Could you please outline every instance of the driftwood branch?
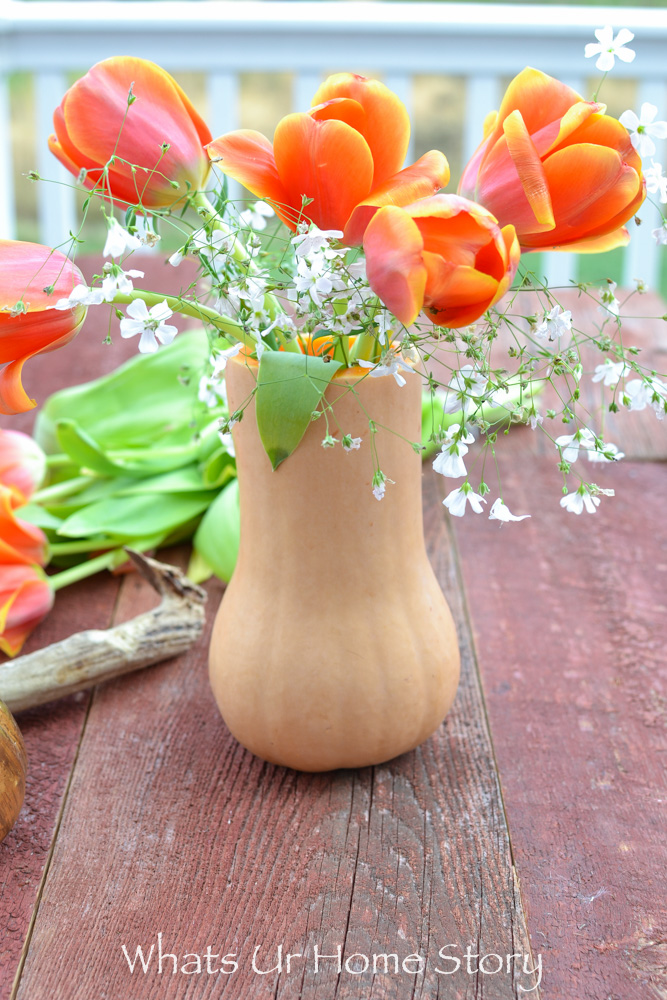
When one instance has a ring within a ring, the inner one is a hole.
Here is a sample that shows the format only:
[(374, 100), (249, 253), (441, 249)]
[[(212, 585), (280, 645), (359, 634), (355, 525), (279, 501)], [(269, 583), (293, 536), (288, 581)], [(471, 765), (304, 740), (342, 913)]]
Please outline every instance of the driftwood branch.
[(13, 712), (39, 705), (185, 652), (201, 635), (204, 623), (205, 592), (194, 584), (177, 568), (128, 550), (129, 554), (139, 571), (163, 598), (156, 608), (108, 630), (89, 630), (77, 633), (64, 640), (0, 666), (0, 697)]

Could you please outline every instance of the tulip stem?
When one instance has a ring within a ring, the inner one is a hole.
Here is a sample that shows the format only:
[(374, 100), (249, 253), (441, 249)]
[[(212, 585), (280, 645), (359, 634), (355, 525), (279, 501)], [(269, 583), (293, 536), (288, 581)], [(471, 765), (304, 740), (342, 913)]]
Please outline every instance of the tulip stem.
[[(229, 236), (233, 236), (232, 255), (237, 262), (246, 265), (248, 274), (258, 274), (258, 269), (246, 249), (229, 227), (221, 218), (205, 194), (205, 193), (197, 191), (192, 200), (193, 204), (207, 224)], [(280, 303), (272, 293), (267, 292), (264, 297), (264, 307), (271, 320), (284, 311)], [(283, 349), (289, 351), (298, 353), (299, 349), (295, 342), (287, 340), (280, 330), (276, 330), (276, 335)]]
[(94, 481), (101, 477), (91, 474), (72, 478), (41, 489), (33, 494), (30, 502), (42, 505), (47, 505), (55, 500), (80, 492)]
[(54, 592), (73, 583), (77, 582), (105, 569), (114, 569), (127, 560), (127, 555), (123, 548), (118, 548), (92, 559), (84, 561), (59, 573), (49, 577), (49, 584)]
[(365, 331), (357, 337), (350, 353), (350, 364), (358, 360), (367, 360), (371, 361), (376, 360), (376, 356), (378, 343), (376, 337)]
[(49, 544), (49, 556), (54, 557), (84, 553), (104, 550), (104, 555), (109, 548), (109, 543), (108, 539), (88, 539), (90, 538), (73, 541), (52, 543)]
[(252, 349), (256, 348), (256, 341), (238, 322), (196, 301), (135, 288), (132, 292), (127, 294), (118, 292), (114, 295), (113, 302), (121, 304), (127, 304), (138, 299), (143, 300), (150, 308), (165, 300), (171, 310), (209, 323), (226, 336), (231, 337), (234, 341), (241, 342)]

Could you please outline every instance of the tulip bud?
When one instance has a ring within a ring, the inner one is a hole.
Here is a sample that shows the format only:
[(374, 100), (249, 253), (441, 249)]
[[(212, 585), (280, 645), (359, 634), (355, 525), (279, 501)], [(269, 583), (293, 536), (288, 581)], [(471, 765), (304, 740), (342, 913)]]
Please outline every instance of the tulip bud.
[(35, 401), (26, 394), (21, 381), (22, 369), (26, 360), (37, 354), (53, 350), (69, 342), (80, 329), (86, 314), (86, 308), (78, 303), (63, 309), (54, 308), (60, 298), (68, 298), (75, 286), (84, 282), (83, 276), (78, 268), (63, 254), (42, 245), (16, 241), (0, 240), (0, 364), (7, 363), (0, 373), (0, 413), (11, 414), (23, 412), (35, 406)]
[(510, 288), (519, 260), (519, 249), (513, 226), (501, 229), (492, 215), (480, 206), (454, 195), (435, 195), (403, 208), (389, 206), (380, 209), (369, 222), (364, 238), (368, 283), (391, 312), (406, 326), (412, 324), (423, 309), (435, 325), (453, 328), (464, 327), (475, 321)]
[(55, 134), (49, 138), (49, 148), (71, 173), (78, 175), (84, 185), (120, 202), (149, 209), (169, 207), (178, 199), (173, 190), (200, 190), (205, 184), (210, 164), (203, 146), (212, 139), (210, 131), (175, 80), (164, 70), (150, 61), (133, 57), (113, 57), (97, 64), (68, 90), (54, 116)]
[(31, 496), (39, 487), (44, 479), (46, 468), (46, 457), (42, 449), (32, 437), (19, 431), (0, 429), (0, 484), (10, 487), (15, 493), (15, 505), (19, 506), (28, 501)]
[(16, 565), (0, 564), (0, 650), (10, 656), (14, 656), (19, 652), (30, 633), (52, 608), (54, 601), (54, 593), (45, 574), (37, 565)]
[(499, 112), (488, 119), (485, 138), (463, 172), (458, 193), (483, 205), (504, 225), (514, 224), (522, 250), (562, 249), (578, 252), (598, 252), (624, 245), (630, 239), (624, 224), (633, 216), (643, 202), (646, 192), (641, 170), (641, 160), (632, 145), (627, 130), (616, 119), (604, 114), (604, 105), (584, 101), (573, 89), (538, 71), (527, 67), (512, 81), (504, 97)]

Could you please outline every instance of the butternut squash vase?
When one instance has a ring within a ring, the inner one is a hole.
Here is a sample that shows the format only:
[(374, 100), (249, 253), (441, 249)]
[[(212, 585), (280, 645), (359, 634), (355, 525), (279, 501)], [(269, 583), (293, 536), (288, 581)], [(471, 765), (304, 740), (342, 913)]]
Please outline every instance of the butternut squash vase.
[[(211, 687), (227, 726), (240, 743), (264, 760), (307, 772), (361, 767), (381, 763), (417, 746), (437, 729), (452, 705), (458, 684), (460, 664), (455, 624), (427, 557), (423, 532), (420, 457), (407, 442), (420, 440), (421, 378), (408, 374), (406, 385), (399, 387), (392, 377), (375, 378), (346, 372), (333, 378), (325, 398), (334, 407), (336, 436), (362, 437), (361, 448), (346, 453), (340, 445), (323, 449), (324, 419), (311, 423), (298, 449), (274, 471), (260, 441), (252, 402), (233, 430), (240, 488), (241, 540), (237, 565), (215, 621), (210, 652)], [(257, 363), (234, 357), (226, 367), (230, 413), (243, 406), (256, 384)], [(388, 482), (384, 499), (378, 503), (372, 491), (374, 445)], [(371, 443), (367, 413), (379, 428)]]

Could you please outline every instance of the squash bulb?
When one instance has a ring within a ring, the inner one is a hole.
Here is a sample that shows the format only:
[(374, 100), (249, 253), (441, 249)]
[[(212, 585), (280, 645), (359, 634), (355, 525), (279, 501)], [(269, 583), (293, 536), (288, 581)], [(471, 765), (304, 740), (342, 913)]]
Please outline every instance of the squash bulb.
[(4, 839), (15, 824), (24, 801), (27, 769), (27, 758), (24, 743), (19, 728), (6, 705), (0, 700), (0, 842)]

